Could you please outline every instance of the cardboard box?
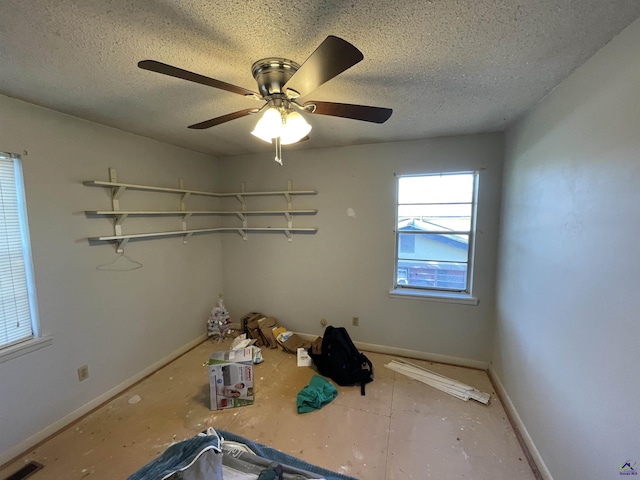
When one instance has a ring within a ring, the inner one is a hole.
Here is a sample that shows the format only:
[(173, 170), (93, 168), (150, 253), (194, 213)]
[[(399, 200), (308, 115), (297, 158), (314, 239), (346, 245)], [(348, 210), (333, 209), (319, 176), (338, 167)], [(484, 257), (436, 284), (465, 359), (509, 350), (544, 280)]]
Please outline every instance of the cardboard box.
[(217, 352), (213, 352), (209, 361), (210, 405), (211, 410), (217, 410), (254, 404), (253, 349), (249, 347), (237, 350)]
[(278, 326), (274, 328), (273, 327), (272, 332), (275, 337), (279, 347), (281, 348), (279, 349), (283, 349), (282, 344), (281, 346), (279, 340), (278, 342), (278, 337), (279, 335), (287, 332), (286, 328), (285, 328), (281, 326)]
[[(241, 317), (240, 323), (242, 332), (246, 334), (248, 338), (255, 338), (256, 340), (260, 339), (259, 335), (253, 336), (256, 334), (255, 329), (258, 327), (257, 322), (260, 319), (264, 317), (264, 315), (258, 312), (249, 312)], [(249, 324), (251, 324), (254, 330), (254, 334), (250, 331)]]
[(265, 345), (269, 348), (277, 348), (278, 344), (274, 335), (273, 330), (277, 325), (276, 320), (272, 317), (264, 317), (258, 320), (258, 325)]
[(305, 340), (300, 337), (296, 334), (288, 331), (283, 332), (279, 332), (279, 330), (275, 330), (274, 333), (278, 332), (276, 339), (278, 343), (283, 350), (287, 352), (296, 354), (299, 348), (304, 348), (308, 349), (311, 345), (311, 342)]
[(307, 349), (311, 346), (311, 342), (303, 339), (297, 335), (293, 334), (286, 340), (281, 344), (284, 350), (290, 353), (297, 353), (298, 348), (303, 348)]
[(248, 319), (247, 324), (247, 328), (249, 337), (256, 340), (256, 346), (264, 346), (265, 344), (264, 338), (262, 334), (260, 329), (259, 320), (266, 317), (260, 315)]

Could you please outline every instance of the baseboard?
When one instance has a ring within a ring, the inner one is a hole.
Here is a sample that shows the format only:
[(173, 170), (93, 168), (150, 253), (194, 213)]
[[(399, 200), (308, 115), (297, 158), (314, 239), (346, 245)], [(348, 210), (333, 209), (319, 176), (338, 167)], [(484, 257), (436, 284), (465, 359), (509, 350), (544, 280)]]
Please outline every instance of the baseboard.
[(132, 377), (89, 402), (21, 442), (19, 444), (0, 454), (0, 468), (35, 446), (95, 409), (135, 384), (158, 370), (185, 353), (200, 344), (207, 339), (207, 335), (203, 334), (187, 344), (151, 365)]
[(553, 479), (540, 453), (536, 447), (524, 424), (508, 394), (494, 370), (490, 367), (488, 370), (488, 374), (492, 383), (495, 388), (498, 395), (516, 432), (516, 435), (521, 443), (536, 478), (543, 480), (553, 480)]
[[(360, 350), (364, 351), (384, 354), (429, 361), (457, 366), (486, 370), (488, 369), (489, 365), (488, 361), (482, 361), (452, 356), (412, 350), (360, 342), (354, 341), (354, 345)], [(312, 341), (316, 339), (317, 335), (297, 333), (302, 338)]]

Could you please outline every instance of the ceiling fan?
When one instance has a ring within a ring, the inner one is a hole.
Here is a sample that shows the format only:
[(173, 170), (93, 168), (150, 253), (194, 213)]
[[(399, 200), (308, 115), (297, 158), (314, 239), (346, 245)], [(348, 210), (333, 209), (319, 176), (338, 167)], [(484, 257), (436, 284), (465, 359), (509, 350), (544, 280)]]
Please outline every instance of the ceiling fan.
[(264, 58), (255, 62), (252, 67), (252, 74), (257, 83), (259, 93), (221, 81), (153, 60), (143, 60), (138, 63), (139, 68), (213, 87), (265, 102), (262, 107), (241, 110), (188, 126), (193, 129), (205, 129), (252, 114), (264, 112), (252, 134), (265, 141), (276, 144), (276, 161), (282, 165), (281, 146), (297, 142), (306, 139), (311, 128), (299, 112), (340, 117), (382, 124), (392, 115), (392, 109), (369, 106), (309, 100), (301, 104), (298, 99), (307, 95), (320, 86), (359, 62), (365, 57), (355, 46), (337, 36), (328, 36), (302, 65), (287, 59), (275, 57)]

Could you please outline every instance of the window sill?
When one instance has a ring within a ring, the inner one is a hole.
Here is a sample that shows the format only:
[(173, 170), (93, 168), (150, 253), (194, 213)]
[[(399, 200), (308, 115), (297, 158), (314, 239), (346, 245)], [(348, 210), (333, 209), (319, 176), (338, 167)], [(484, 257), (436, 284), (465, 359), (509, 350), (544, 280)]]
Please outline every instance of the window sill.
[(399, 298), (429, 301), (473, 305), (475, 306), (479, 304), (479, 299), (468, 294), (456, 293), (437, 292), (414, 289), (401, 288), (389, 291), (389, 296), (392, 298)]
[(28, 340), (0, 350), (0, 363), (3, 363), (17, 357), (40, 349), (45, 347), (51, 345), (53, 340), (51, 336), (42, 337)]

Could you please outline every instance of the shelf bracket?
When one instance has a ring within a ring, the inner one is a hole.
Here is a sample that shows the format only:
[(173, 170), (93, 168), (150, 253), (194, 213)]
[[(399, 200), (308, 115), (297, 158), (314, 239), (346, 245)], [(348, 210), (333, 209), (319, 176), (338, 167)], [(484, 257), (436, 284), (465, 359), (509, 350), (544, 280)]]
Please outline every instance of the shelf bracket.
[(122, 235), (122, 225), (128, 216), (128, 214), (119, 214), (115, 217), (114, 224), (114, 229), (115, 235)]
[(290, 212), (284, 212), (284, 214), (288, 223), (288, 228), (292, 228), (292, 216)]
[(193, 234), (191, 233), (187, 233), (183, 238), (183, 244), (187, 244), (188, 242), (188, 241)]
[(119, 186), (113, 189), (112, 197), (112, 200), (117, 201), (118, 201), (126, 189), (126, 187), (124, 186)]
[[(290, 193), (283, 193), (288, 206), (288, 210), (292, 210), (292, 199)], [(292, 190), (292, 180), (288, 180), (288, 186), (287, 188), (288, 192), (291, 192)]]
[(236, 212), (237, 217), (242, 221), (242, 225), (246, 230), (247, 226), (247, 218), (245, 214), (241, 212)]
[[(180, 202), (180, 210), (186, 210), (186, 203), (188, 199), (191, 195), (191, 192), (185, 192), (181, 195)], [(178, 180), (178, 187), (180, 190), (184, 190), (184, 181), (181, 177)]]
[(292, 242), (292, 235), (291, 231), (287, 230), (284, 230), (285, 235), (287, 236), (288, 242)]
[(187, 221), (189, 220), (192, 215), (192, 213), (187, 213), (182, 216), (182, 223), (181, 221), (182, 230), (186, 230), (187, 228)]
[(122, 225), (128, 216), (128, 214), (118, 214), (116, 217), (115, 221), (115, 225), (118, 226)]
[(237, 229), (238, 233), (242, 236), (243, 240), (247, 241), (247, 234), (246, 230), (241, 229)]
[(246, 210), (246, 205), (244, 195), (241, 195), (246, 192), (246, 187), (245, 182), (241, 182), (241, 193), (237, 194), (236, 195), (236, 199), (240, 202), (241, 206), (241, 210), (244, 211)]
[(116, 242), (116, 253), (120, 253), (118, 254), (124, 253), (124, 249), (129, 240), (129, 238), (125, 238), (121, 240)]
[[(118, 187), (111, 188), (111, 196), (112, 210), (119, 210), (119, 199), (126, 189), (123, 185)], [(117, 183), (117, 176), (115, 168), (109, 168), (109, 175), (111, 183)]]

